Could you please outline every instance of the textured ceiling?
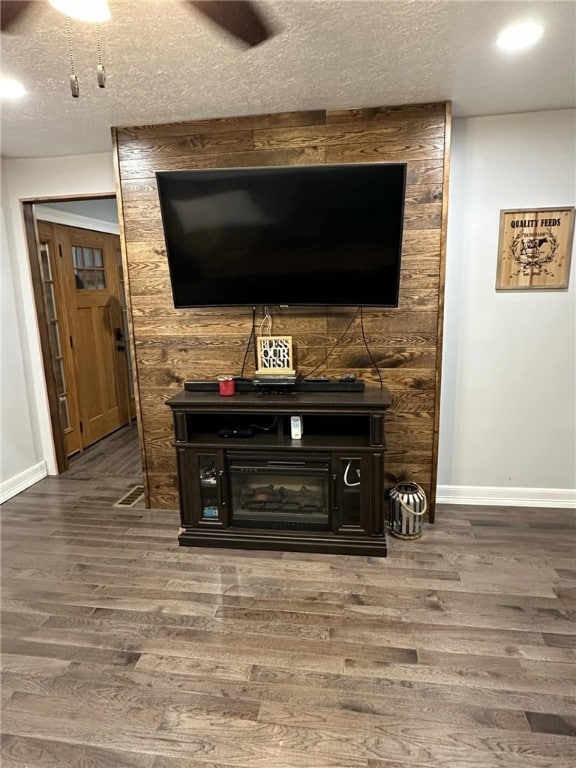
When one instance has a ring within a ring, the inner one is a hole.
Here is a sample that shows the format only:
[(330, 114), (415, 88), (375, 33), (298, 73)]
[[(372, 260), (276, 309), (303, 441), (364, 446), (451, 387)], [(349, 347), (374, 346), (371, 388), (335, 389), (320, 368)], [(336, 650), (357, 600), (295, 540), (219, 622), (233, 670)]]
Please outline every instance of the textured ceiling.
[[(97, 46), (95, 27), (72, 21), (72, 43), (81, 90), (80, 99), (71, 99), (68, 81), (69, 63), (65, 18), (41, 0), (14, 33), (2, 35), (1, 61), (3, 74), (20, 78), (28, 90), (27, 98), (2, 106), (2, 155), (16, 157), (64, 155), (110, 151), (110, 126), (154, 123), (256, 113), (453, 100), (455, 116), (486, 115), (573, 107), (576, 93), (576, 2), (541, 2), (469, 0), (292, 0), (259, 4), (278, 32), (273, 39), (253, 49), (243, 48), (201, 16), (190, 12), (177, 0), (110, 0), (113, 20), (101, 28), (103, 58), (108, 77), (106, 90), (96, 87)], [(528, 18), (539, 20), (546, 28), (544, 39), (536, 48), (516, 55), (503, 55), (493, 43), (502, 25)]]

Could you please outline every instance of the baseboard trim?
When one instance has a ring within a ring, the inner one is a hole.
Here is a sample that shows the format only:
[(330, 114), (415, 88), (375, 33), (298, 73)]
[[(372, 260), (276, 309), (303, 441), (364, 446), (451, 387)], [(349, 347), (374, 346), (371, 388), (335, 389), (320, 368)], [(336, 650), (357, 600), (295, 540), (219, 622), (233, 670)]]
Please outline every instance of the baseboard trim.
[(47, 469), (45, 461), (41, 461), (9, 479), (0, 483), (0, 504), (4, 503), (16, 495), (47, 476)]
[(438, 485), (437, 490), (436, 503), (461, 504), (530, 507), (566, 508), (572, 509), (576, 507), (576, 491), (569, 489), (529, 488), (470, 486), (458, 486)]

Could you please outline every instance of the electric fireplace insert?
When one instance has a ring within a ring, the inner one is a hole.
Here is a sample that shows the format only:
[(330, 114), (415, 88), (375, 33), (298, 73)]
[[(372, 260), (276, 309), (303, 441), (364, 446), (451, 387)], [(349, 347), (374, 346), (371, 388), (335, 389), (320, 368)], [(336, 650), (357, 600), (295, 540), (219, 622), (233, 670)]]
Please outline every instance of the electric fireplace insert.
[(232, 525), (239, 527), (293, 529), (306, 530), (329, 530), (329, 495), (330, 457), (314, 455), (278, 455), (271, 458), (255, 455), (229, 454), (228, 470), (229, 476)]

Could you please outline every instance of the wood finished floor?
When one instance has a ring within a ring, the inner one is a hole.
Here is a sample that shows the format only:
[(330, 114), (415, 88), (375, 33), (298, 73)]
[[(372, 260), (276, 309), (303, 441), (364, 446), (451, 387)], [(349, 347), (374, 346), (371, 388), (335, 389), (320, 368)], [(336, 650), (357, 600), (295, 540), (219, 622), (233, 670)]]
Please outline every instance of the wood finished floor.
[(571, 768), (576, 763), (575, 658), (574, 628), (576, 579), (574, 514), (570, 511), (444, 506), (438, 510), (438, 523), (417, 542), (391, 541), (388, 559), (253, 552), (182, 549), (176, 543), (178, 521), (176, 513), (112, 506), (131, 486), (140, 482), (134, 429), (130, 427), (87, 452), (62, 477), (46, 479), (4, 505), (2, 512), (2, 768), (437, 768)]

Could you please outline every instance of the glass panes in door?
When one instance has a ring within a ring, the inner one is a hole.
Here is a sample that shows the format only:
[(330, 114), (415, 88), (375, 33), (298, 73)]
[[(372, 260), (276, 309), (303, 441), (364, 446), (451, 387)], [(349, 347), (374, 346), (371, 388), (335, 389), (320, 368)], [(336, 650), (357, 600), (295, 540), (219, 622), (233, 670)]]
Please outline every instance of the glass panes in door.
[(50, 351), (54, 373), (59, 407), (61, 426), (64, 432), (71, 428), (69, 410), (69, 399), (60, 338), (61, 329), (57, 311), (55, 287), (50, 260), (50, 252), (48, 243), (40, 243), (39, 256), (44, 304), (48, 326), (49, 341)]
[(78, 246), (72, 246), (73, 265), (75, 278), (75, 289), (102, 290), (106, 289), (106, 280), (102, 249)]

